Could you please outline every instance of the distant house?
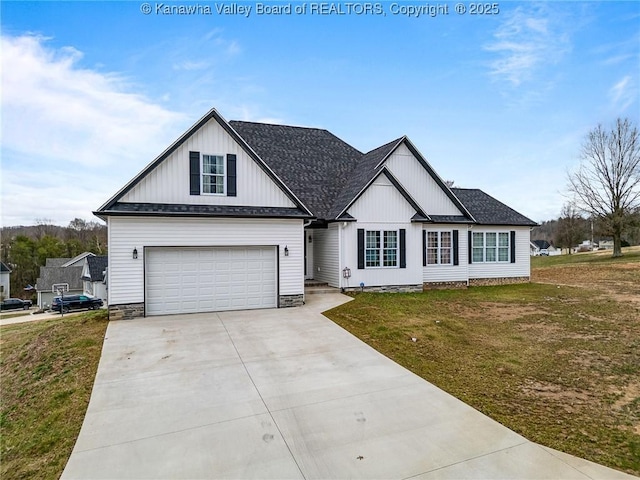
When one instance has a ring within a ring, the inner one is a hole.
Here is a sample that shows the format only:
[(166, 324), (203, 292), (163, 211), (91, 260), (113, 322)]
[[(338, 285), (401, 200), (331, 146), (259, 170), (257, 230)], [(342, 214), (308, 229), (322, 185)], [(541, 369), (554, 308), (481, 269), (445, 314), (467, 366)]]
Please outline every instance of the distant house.
[(1, 262), (0, 263), (0, 299), (4, 300), (6, 298), (10, 297), (10, 275), (11, 271), (7, 265)]
[(86, 256), (82, 272), (82, 276), (84, 292), (99, 298), (106, 302), (107, 300), (107, 276), (108, 256), (92, 256)]
[(50, 258), (46, 259), (46, 265), (40, 268), (40, 275), (36, 282), (37, 298), (37, 306), (42, 309), (49, 307), (54, 297), (60, 295), (52, 290), (55, 285), (67, 284), (69, 290), (64, 294), (80, 294), (84, 293), (84, 286), (82, 278), (84, 265), (87, 257), (96, 256), (92, 253), (86, 252), (73, 258)]
[(546, 240), (534, 240), (530, 242), (530, 256), (539, 256), (541, 251), (545, 249), (549, 256), (550, 255), (561, 255), (561, 249), (557, 249)]

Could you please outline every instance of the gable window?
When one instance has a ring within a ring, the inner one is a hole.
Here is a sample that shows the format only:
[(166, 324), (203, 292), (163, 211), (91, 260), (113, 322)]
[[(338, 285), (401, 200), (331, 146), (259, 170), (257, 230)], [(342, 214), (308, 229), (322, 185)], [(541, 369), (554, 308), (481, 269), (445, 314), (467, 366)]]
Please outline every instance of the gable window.
[(472, 237), (472, 259), (473, 263), (510, 262), (510, 251), (511, 247), (510, 240), (510, 234), (507, 232), (473, 232)]
[(225, 166), (224, 157), (221, 155), (202, 155), (202, 194), (217, 194), (222, 195), (226, 192), (224, 190), (225, 180)]
[(398, 267), (398, 231), (373, 231), (367, 230), (365, 234), (365, 267)]
[(452, 264), (452, 231), (428, 231), (426, 246), (427, 265), (438, 265), (436, 264), (448, 265)]

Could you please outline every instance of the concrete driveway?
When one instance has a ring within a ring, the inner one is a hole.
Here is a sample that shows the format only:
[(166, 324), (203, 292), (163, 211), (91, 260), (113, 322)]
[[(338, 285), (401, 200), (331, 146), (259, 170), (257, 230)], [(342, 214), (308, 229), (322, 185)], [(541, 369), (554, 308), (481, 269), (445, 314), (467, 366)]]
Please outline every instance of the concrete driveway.
[(349, 300), (340, 294), (308, 295), (308, 304), (300, 308), (155, 317), (110, 323), (88, 411), (77, 442), (62, 479), (117, 478), (154, 479), (202, 478), (317, 479), (343, 478), (418, 479), (501, 478), (562, 479), (631, 478), (631, 476), (534, 444), (485, 416), (389, 360), (322, 316), (320, 312)]

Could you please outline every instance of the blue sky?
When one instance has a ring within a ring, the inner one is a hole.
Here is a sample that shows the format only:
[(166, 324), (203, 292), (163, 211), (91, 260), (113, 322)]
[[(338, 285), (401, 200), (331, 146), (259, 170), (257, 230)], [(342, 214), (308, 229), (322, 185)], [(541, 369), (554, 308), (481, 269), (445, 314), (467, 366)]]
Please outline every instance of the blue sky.
[[(640, 1), (498, 2), (498, 14), (471, 15), (468, 1), (466, 14), (455, 13), (456, 2), (428, 2), (442, 9), (437, 16), (410, 17), (396, 12), (399, 7), (424, 6), (427, 2), (379, 2), (379, 14), (309, 14), (309, 9), (321, 2), (285, 1), (276, 2), (150, 1), (151, 14), (142, 14), (143, 1), (79, 2), (1, 2), (2, 110), (1, 225), (27, 225), (45, 219), (64, 226), (75, 217), (97, 220), (91, 213), (213, 106), (226, 118), (326, 128), (363, 152), (406, 134), (443, 178), (459, 187), (480, 188), (538, 222), (557, 217), (565, 200), (566, 172), (577, 168), (582, 140), (599, 123), (610, 125), (619, 116), (640, 123)], [(257, 3), (307, 8), (307, 14), (256, 15)], [(196, 15), (162, 15), (162, 6), (195, 6)], [(250, 16), (217, 13), (217, 5), (251, 7)], [(325, 2), (346, 12), (347, 3)], [(351, 2), (358, 10), (368, 4)]]

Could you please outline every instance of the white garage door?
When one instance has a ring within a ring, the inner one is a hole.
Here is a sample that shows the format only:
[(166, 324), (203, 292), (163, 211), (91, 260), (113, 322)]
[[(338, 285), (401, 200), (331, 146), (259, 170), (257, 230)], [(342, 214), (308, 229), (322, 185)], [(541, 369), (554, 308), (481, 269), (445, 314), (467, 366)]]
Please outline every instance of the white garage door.
[(145, 250), (145, 270), (146, 314), (151, 315), (266, 308), (276, 307), (276, 247), (226, 247), (204, 248), (175, 248), (149, 248)]

